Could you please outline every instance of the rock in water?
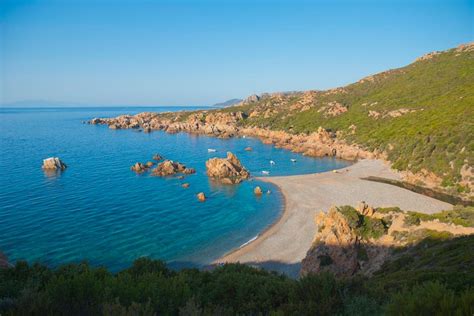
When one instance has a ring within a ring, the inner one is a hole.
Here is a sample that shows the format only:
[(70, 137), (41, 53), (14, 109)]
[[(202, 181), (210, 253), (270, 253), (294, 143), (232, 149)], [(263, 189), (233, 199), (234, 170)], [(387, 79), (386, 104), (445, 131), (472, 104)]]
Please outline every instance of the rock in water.
[(141, 173), (147, 170), (148, 169), (147, 165), (143, 164), (139, 162), (135, 163), (131, 168), (132, 171), (139, 173)]
[(163, 159), (163, 157), (161, 155), (157, 154), (156, 153), (153, 157), (153, 160), (158, 161), (164, 160)]
[(197, 194), (197, 197), (200, 202), (204, 202), (206, 199), (206, 197), (204, 193), (202, 192), (201, 192)]
[(61, 161), (58, 157), (53, 157), (45, 159), (44, 158), (42, 168), (46, 170), (63, 170), (67, 168), (66, 164)]
[(254, 194), (258, 196), (261, 196), (262, 194), (263, 193), (261, 188), (259, 187), (261, 186), (256, 186), (254, 189)]
[(153, 170), (153, 174), (160, 176), (169, 176), (178, 173), (190, 174), (195, 173), (195, 169), (191, 168), (186, 168), (186, 166), (185, 165), (178, 162), (174, 162), (170, 160), (165, 160), (165, 161), (161, 163)]
[(252, 151), (253, 150), (252, 147), (247, 147), (246, 146), (245, 151)]
[(212, 178), (216, 179), (225, 184), (235, 184), (239, 183), (244, 179), (249, 179), (250, 174), (241, 164), (237, 157), (232, 153), (227, 151), (227, 158), (213, 158), (209, 159), (206, 163), (207, 175)]
[(153, 166), (154, 166), (155, 163), (151, 161), (149, 161), (145, 164), (147, 168), (149, 168)]
[(188, 183), (183, 183), (182, 186), (184, 188), (189, 188), (190, 184)]

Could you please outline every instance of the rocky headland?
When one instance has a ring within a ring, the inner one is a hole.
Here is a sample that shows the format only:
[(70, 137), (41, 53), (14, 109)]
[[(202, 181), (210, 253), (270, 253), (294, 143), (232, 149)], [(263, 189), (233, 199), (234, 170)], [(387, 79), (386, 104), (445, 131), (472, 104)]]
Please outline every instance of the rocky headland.
[[(311, 90), (306, 91), (266, 93), (251, 96), (237, 104), (221, 109), (159, 113), (146, 112), (135, 115), (124, 115), (113, 118), (94, 118), (89, 123), (107, 125), (112, 129), (135, 129), (147, 132), (161, 130), (170, 133), (184, 132), (224, 138), (246, 136), (258, 137), (264, 142), (302, 154), (317, 157), (333, 157), (347, 160), (370, 159), (380, 159), (390, 162), (393, 168), (402, 172), (405, 181), (470, 199), (474, 199), (474, 158), (472, 150), (472, 109), (473, 96), (471, 83), (474, 79), (468, 69), (474, 69), (474, 43), (469, 43), (446, 51), (429, 54), (402, 68), (390, 70), (366, 77), (350, 85), (324, 91)], [(426, 89), (427, 77), (432, 83), (432, 88)], [(440, 73), (432, 73), (437, 68), (444, 70)]]
[(410, 247), (428, 239), (435, 239), (474, 234), (474, 210), (470, 208), (455, 210), (429, 215), (413, 212), (402, 211), (398, 207), (382, 208), (374, 208), (362, 202), (355, 208), (350, 206), (332, 207), (327, 213), (321, 212), (316, 217), (316, 224), (319, 228), (312, 245), (306, 256), (302, 261), (301, 274), (316, 273), (324, 271), (330, 272), (339, 277), (350, 277), (357, 274), (368, 276), (379, 270), (386, 261), (397, 259), (397, 251)]

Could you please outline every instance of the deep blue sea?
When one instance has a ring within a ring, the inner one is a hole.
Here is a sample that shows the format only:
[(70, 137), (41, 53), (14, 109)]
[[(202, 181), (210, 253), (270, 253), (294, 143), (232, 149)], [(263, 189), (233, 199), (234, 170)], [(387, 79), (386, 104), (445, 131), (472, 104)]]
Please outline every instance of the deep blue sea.
[[(234, 186), (213, 184), (205, 174), (205, 161), (213, 156), (225, 157), (227, 150), (235, 153), (252, 175), (261, 176), (261, 170), (270, 171), (270, 176), (312, 173), (326, 171), (347, 166), (346, 162), (333, 159), (314, 159), (262, 144), (258, 139), (246, 138), (220, 139), (183, 133), (170, 135), (163, 132), (142, 133), (131, 130), (110, 130), (105, 126), (83, 125), (82, 121), (97, 117), (111, 117), (123, 114), (134, 114), (144, 111), (173, 111), (190, 108), (150, 108), (124, 107), (120, 108), (40, 108), (22, 109), (0, 108), (0, 248), (12, 262), (23, 259), (33, 262), (39, 261), (50, 266), (86, 260), (93, 265), (104, 265), (114, 271), (127, 267), (137, 258), (144, 256), (165, 260), (173, 265), (207, 264), (251, 239), (278, 219), (283, 207), (283, 199), (277, 187), (253, 179)], [(162, 178), (147, 174), (137, 175), (129, 169), (136, 161), (147, 162), (156, 153), (194, 168), (198, 171), (182, 180), (176, 177)], [(41, 168), (43, 158), (58, 156), (69, 166), (65, 171), (57, 175), (45, 174)], [(258, 198), (252, 193), (256, 184), (272, 193)], [(209, 198), (202, 204), (196, 200), (196, 193), (203, 191)], [(183, 182), (191, 183), (188, 189), (180, 187)], [(217, 152), (209, 154), (207, 148), (215, 148)], [(243, 150), (249, 146), (254, 149), (250, 152)], [(277, 162), (273, 167), (269, 160)]]

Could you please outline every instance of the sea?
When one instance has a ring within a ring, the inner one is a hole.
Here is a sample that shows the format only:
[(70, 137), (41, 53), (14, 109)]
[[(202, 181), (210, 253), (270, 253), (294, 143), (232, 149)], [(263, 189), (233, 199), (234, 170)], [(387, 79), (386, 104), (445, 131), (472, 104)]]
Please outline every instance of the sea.
[[(254, 239), (277, 220), (283, 211), (284, 199), (278, 187), (254, 178), (237, 185), (219, 185), (206, 176), (205, 161), (213, 157), (225, 157), (227, 151), (233, 152), (253, 176), (282, 176), (323, 172), (348, 166), (348, 162), (330, 158), (312, 158), (264, 144), (254, 137), (223, 139), (185, 133), (169, 134), (159, 131), (145, 133), (134, 130), (113, 130), (103, 127), (83, 123), (95, 117), (113, 117), (123, 114), (134, 114), (145, 111), (163, 112), (196, 109), (198, 107), (92, 107), (70, 108), (4, 108), (0, 112), (0, 251), (6, 254), (11, 262), (25, 260), (31, 263), (39, 262), (52, 267), (67, 263), (87, 262), (94, 266), (104, 266), (113, 271), (118, 271), (131, 265), (136, 258), (146, 257), (163, 260), (173, 267), (193, 267), (206, 265), (230, 251)], [(177, 177), (156, 177), (149, 173), (137, 174), (129, 169), (134, 163), (150, 161), (156, 153), (196, 169), (197, 173), (181, 179)], [(69, 166), (64, 172), (50, 174), (42, 170), (42, 160), (49, 157), (58, 157)], [(260, 197), (255, 196), (253, 190), (258, 184), (265, 193)], [(207, 198), (206, 202), (199, 202), (196, 197), (197, 192), (204, 192)], [(190, 183), (189, 189), (181, 187), (184, 182)], [(245, 151), (245, 147), (252, 147), (253, 151)]]

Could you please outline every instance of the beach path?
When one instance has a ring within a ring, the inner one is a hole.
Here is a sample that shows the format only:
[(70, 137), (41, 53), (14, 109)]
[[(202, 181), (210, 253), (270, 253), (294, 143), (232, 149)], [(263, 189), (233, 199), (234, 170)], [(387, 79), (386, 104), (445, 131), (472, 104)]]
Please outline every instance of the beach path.
[(311, 245), (317, 229), (314, 219), (316, 214), (320, 211), (326, 212), (332, 206), (350, 205), (355, 206), (361, 201), (366, 201), (370, 206), (381, 207), (397, 206), (404, 210), (409, 210), (427, 213), (434, 213), (442, 210), (451, 209), (452, 205), (396, 186), (360, 179), (361, 177), (374, 176), (393, 179), (401, 179), (400, 175), (394, 171), (386, 164), (379, 160), (361, 160), (351, 166), (332, 172), (305, 175), (258, 178), (262, 180), (275, 184), (279, 187), (285, 198), (285, 210), (279, 220), (254, 241), (220, 258), (217, 262), (240, 262), (284, 273), (293, 277), (298, 276), (301, 261), (305, 256)]

